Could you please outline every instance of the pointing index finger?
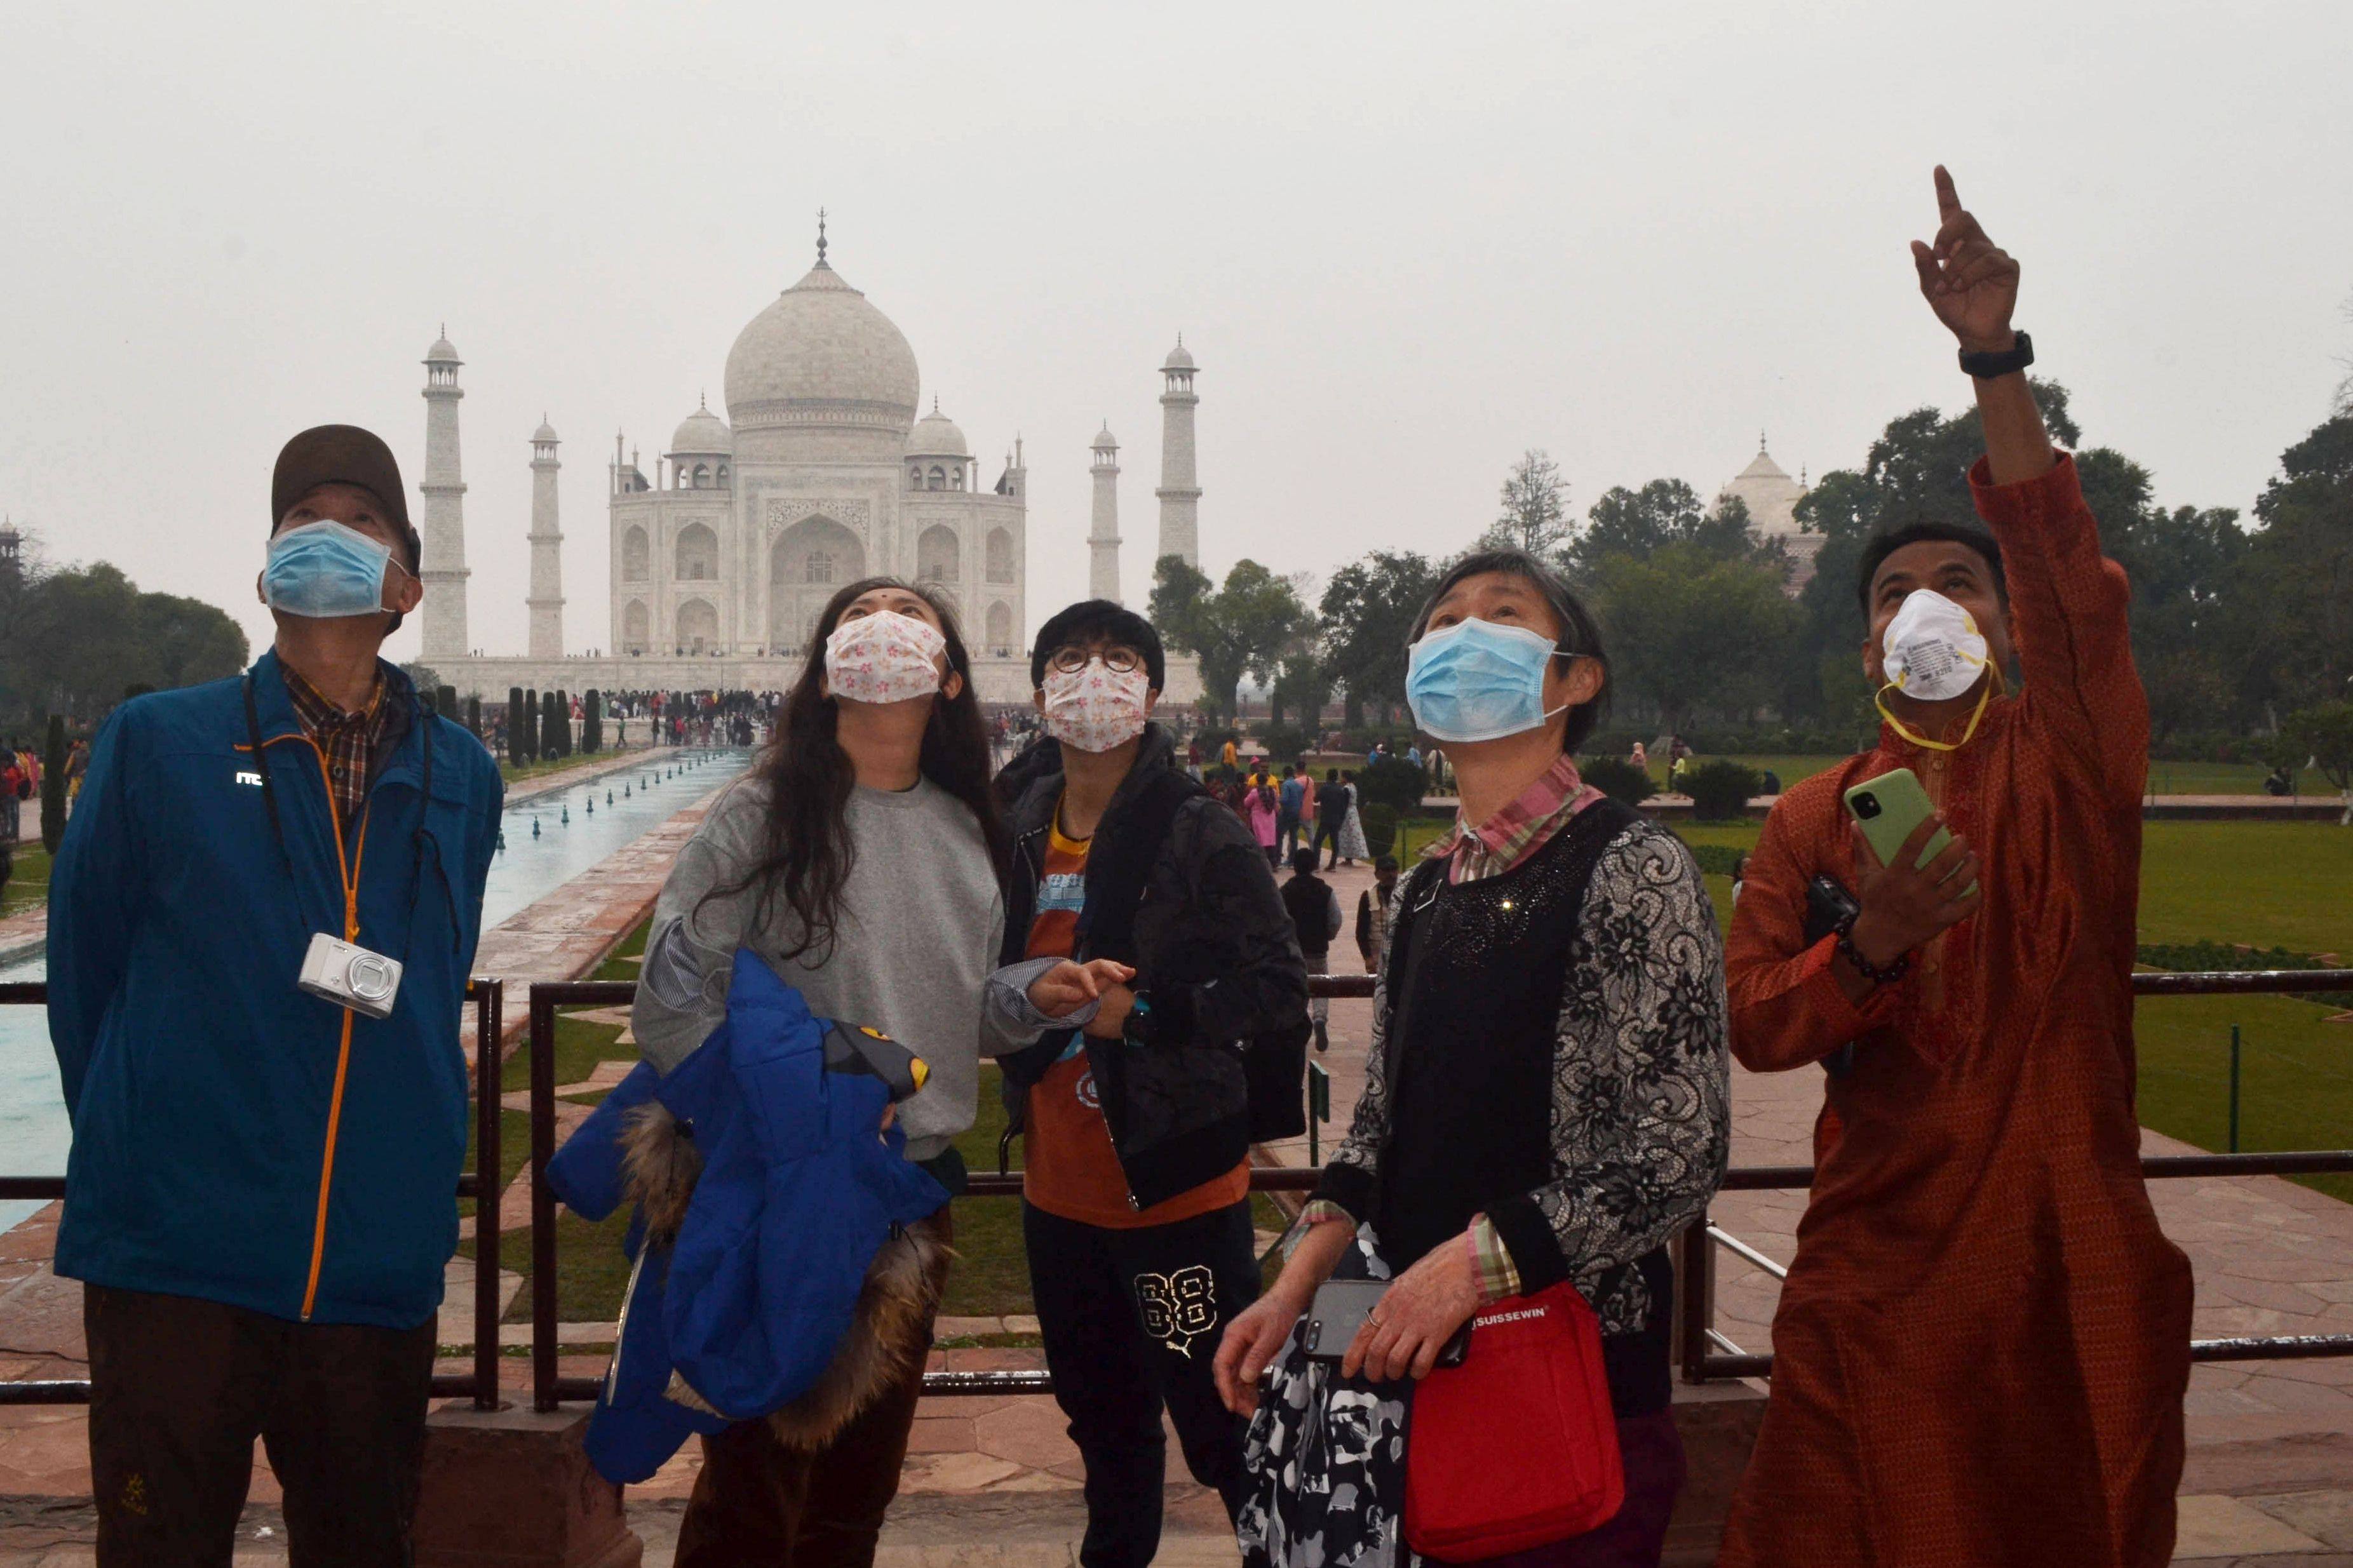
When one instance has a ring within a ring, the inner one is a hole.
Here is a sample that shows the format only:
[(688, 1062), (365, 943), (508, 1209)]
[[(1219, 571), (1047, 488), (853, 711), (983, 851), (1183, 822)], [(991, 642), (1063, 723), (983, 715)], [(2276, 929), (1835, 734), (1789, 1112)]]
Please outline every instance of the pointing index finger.
[(1939, 164), (1935, 167), (1934, 179), (1941, 221), (1949, 221), (1960, 209), (1961, 205), (1953, 179), (1945, 166)]

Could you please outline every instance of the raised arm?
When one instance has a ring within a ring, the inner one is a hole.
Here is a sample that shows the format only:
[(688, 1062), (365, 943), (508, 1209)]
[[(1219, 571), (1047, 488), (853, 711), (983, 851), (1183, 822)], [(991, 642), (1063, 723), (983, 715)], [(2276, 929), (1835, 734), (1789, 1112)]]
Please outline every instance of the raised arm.
[[(2054, 451), (2021, 365), (1973, 378), (1987, 455), (1969, 475), (1976, 506), (2003, 548), (2016, 652), (2029, 689), (2029, 711), (2069, 731), (2067, 755), (2089, 764), (2111, 795), (2137, 799), (2146, 774), (2148, 724), (2145, 694), (2131, 662), (2127, 620), (2129, 588), (2121, 567), (2101, 554), (2095, 521), (2084, 504), (2072, 460)], [(1934, 174), (1940, 224), (1934, 244), (1912, 243), (1921, 292), (1968, 355), (2010, 355), (2019, 343), (2011, 321), (2021, 271), (2017, 261), (1989, 238), (1975, 216), (1962, 206), (1950, 174), (1940, 165)]]

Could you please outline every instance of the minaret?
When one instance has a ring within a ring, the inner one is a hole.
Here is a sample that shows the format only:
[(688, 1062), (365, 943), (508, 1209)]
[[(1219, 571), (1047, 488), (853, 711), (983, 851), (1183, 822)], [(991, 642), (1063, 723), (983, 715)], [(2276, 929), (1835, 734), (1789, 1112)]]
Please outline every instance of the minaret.
[(460, 361), (444, 329), (425, 360), (428, 381), (422, 394), (427, 404), (426, 466), (420, 488), (424, 500), (420, 578), (425, 587), (421, 658), (425, 659), (464, 658), (470, 651), (462, 498), (466, 488), (460, 477), (459, 402), (464, 395), (457, 384)]
[(1121, 603), (1116, 481), (1119, 475), (1118, 444), (1106, 425), (1092, 444), (1093, 492), (1092, 530), (1089, 539), (1092, 552), (1090, 597)]
[(1155, 561), (1170, 554), (1180, 555), (1189, 566), (1199, 567), (1198, 505), (1201, 492), (1196, 477), (1195, 412), (1199, 401), (1192, 386), (1197, 363), (1183, 344), (1180, 335), (1163, 367), (1165, 389), (1160, 400), (1164, 410), (1162, 480), (1155, 493), (1160, 502), (1159, 538)]
[(564, 653), (560, 527), (558, 510), (557, 479), (559, 468), (557, 435), (545, 419), (532, 438), (533, 501), (530, 536), (529, 656), (534, 659), (560, 659)]

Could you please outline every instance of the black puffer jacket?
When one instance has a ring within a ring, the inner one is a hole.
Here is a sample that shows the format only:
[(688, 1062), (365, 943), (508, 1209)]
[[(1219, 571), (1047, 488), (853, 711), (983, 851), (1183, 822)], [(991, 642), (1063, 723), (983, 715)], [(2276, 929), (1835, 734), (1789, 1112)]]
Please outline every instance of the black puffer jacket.
[[(1137, 968), (1134, 988), (1147, 1006), (1127, 1042), (1088, 1041), (1090, 1065), (1134, 1205), (1145, 1209), (1229, 1171), (1249, 1152), (1250, 1106), (1241, 1043), (1305, 1029), (1306, 983), (1303, 957), (1262, 851), (1240, 820), (1176, 766), (1172, 737), (1155, 723), (1147, 727), (1136, 763), (1113, 796), (1091, 842), (1076, 958), (1113, 958)], [(1010, 810), (1016, 843), (1006, 898), (1005, 964), (1024, 959), (1052, 818), (1064, 788), (1061, 772), (1054, 766), (1031, 778)], [(1029, 1091), (1068, 1047), (1070, 1031), (1053, 1031), (1037, 1045), (1002, 1059), (1010, 1129), (1021, 1128)], [(1170, 822), (1156, 854), (1140, 841), (1156, 816)], [(1134, 907), (1132, 926), (1119, 905)]]

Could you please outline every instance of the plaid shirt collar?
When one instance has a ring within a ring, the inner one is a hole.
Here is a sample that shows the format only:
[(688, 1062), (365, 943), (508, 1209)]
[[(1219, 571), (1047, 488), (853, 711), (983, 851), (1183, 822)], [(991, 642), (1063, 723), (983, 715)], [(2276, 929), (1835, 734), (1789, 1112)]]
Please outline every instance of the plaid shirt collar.
[(1459, 815), (1454, 827), (1424, 852), (1425, 859), (1447, 859), (1450, 884), (1504, 874), (1523, 862), (1582, 810), (1600, 797), (1601, 792), (1584, 782), (1572, 756), (1565, 752), (1556, 763), (1484, 823), (1473, 827)]
[(385, 700), (386, 684), (381, 667), (377, 668), (365, 703), (356, 712), (341, 710), (290, 667), (280, 666), (292, 708), (306, 734), (316, 743), (325, 760), (335, 803), (342, 819), (348, 821), (359, 812), (379, 753), (386, 750), (398, 705)]

